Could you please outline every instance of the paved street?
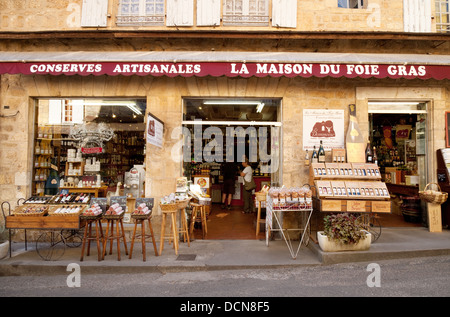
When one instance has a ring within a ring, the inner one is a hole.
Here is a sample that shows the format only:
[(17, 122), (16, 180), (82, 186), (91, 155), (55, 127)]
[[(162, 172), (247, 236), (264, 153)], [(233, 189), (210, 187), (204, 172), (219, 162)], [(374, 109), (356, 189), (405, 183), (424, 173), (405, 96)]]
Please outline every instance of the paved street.
[[(66, 275), (40, 276), (14, 276), (0, 277), (0, 296), (102, 296), (113, 297), (117, 296), (182, 297), (262, 297), (343, 296), (384, 297), (435, 296), (450, 296), (450, 256), (439, 256), (408, 259), (380, 261), (368, 267), (369, 263), (352, 263), (318, 266), (304, 266), (288, 268), (240, 270), (228, 270), (164, 273), (118, 274), (83, 274), (82, 268), (78, 279), (73, 277), (71, 269)], [(368, 287), (368, 280), (372, 287)], [(171, 308), (177, 310), (178, 306)]]

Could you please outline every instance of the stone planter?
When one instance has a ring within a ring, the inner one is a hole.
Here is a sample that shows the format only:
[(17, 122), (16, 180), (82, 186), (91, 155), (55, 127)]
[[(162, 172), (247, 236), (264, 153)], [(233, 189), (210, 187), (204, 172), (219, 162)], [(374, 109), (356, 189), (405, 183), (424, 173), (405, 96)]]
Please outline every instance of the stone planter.
[(0, 259), (2, 259), (7, 256), (7, 255), (9, 251), (9, 241), (4, 242), (0, 243)]
[(366, 234), (366, 238), (361, 240), (356, 244), (345, 244), (338, 242), (329, 240), (327, 236), (322, 232), (324, 231), (317, 232), (317, 236), (319, 245), (322, 250), (326, 252), (354, 251), (360, 251), (369, 250), (370, 248), (372, 238), (370, 233), (364, 230), (363, 230)]

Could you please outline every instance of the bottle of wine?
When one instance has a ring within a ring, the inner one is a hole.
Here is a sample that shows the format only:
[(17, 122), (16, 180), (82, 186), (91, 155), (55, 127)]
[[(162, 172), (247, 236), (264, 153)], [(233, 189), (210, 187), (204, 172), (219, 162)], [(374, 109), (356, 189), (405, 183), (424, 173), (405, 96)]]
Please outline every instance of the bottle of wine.
[(372, 148), (370, 144), (370, 142), (368, 139), (366, 148), (365, 153), (366, 159), (366, 163), (373, 163), (373, 153)]
[(376, 147), (374, 145), (373, 150), (373, 164), (374, 162), (377, 166), (378, 164), (378, 159), (376, 151)]
[(305, 166), (310, 166), (310, 159), (308, 150), (306, 150), (305, 161)]
[(352, 163), (365, 163), (365, 144), (358, 122), (356, 115), (356, 104), (349, 104), (349, 124), (346, 136), (346, 144), (347, 162)]
[(325, 150), (324, 150), (322, 141), (321, 139), (318, 153), (318, 162), (321, 163), (325, 163)]
[(316, 150), (316, 146), (315, 145), (313, 150), (312, 157), (312, 163), (318, 163), (318, 154)]

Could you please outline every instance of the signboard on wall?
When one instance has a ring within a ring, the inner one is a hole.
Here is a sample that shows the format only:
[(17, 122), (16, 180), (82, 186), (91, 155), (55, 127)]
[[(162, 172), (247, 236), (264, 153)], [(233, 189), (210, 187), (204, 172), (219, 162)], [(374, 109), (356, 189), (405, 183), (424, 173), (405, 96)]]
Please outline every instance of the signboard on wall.
[(149, 143), (157, 146), (161, 148), (162, 148), (163, 138), (163, 130), (164, 126), (163, 122), (156, 117), (150, 113), (149, 112), (147, 119), (146, 136), (148, 144)]
[(328, 109), (303, 109), (303, 150), (313, 150), (314, 146), (318, 149), (321, 140), (326, 151), (334, 148), (345, 148), (344, 119), (344, 110), (338, 109), (326, 110)]

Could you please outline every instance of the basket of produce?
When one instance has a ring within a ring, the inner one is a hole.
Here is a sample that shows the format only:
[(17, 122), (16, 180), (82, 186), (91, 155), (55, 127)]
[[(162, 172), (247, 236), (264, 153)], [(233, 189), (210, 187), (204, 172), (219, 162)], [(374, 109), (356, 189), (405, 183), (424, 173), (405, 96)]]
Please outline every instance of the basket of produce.
[(116, 204), (111, 205), (105, 213), (103, 217), (105, 219), (110, 220), (123, 218), (125, 211), (118, 203), (114, 203)]
[(16, 209), (13, 214), (17, 216), (43, 216), (47, 214), (48, 212), (48, 206), (38, 205), (24, 205), (17, 208)]
[(87, 220), (92, 220), (100, 218), (102, 215), (102, 209), (97, 203), (93, 203), (89, 208), (87, 208), (81, 213), (80, 218)]
[(187, 198), (189, 199), (181, 200), (176, 201), (177, 206), (178, 204), (178, 209), (183, 209), (187, 207), (191, 199), (192, 198)]
[(179, 208), (177, 203), (161, 203), (160, 206), (162, 211), (165, 212), (174, 212), (178, 210)]
[(138, 220), (144, 220), (150, 217), (152, 212), (152, 209), (148, 208), (148, 206), (144, 203), (142, 203), (137, 206), (137, 207), (131, 214), (131, 218)]
[[(428, 203), (438, 204), (442, 204), (446, 201), (448, 197), (448, 193), (445, 192), (441, 192), (441, 190), (440, 186), (436, 183), (428, 183), (424, 189), (423, 191), (419, 191), (419, 195), (421, 199)], [(439, 190), (432, 190), (428, 188), (431, 185), (436, 185), (438, 189)]]

